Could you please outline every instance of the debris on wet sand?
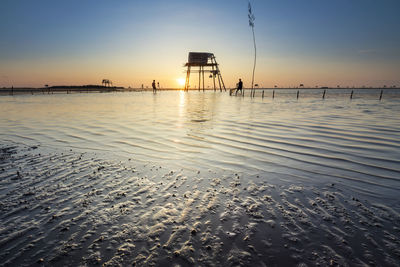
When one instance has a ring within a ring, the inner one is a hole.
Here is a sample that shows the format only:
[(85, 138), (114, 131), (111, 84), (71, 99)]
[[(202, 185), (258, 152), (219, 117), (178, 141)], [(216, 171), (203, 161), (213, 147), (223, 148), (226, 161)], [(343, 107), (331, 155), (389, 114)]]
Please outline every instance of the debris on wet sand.
[(400, 266), (400, 214), (398, 209), (388, 206), (384, 201), (377, 203), (356, 194), (338, 184), (331, 183), (321, 186), (306, 184), (276, 183), (263, 176), (249, 176), (228, 172), (218, 172), (188, 169), (170, 169), (164, 166), (136, 163), (132, 160), (120, 161), (104, 160), (88, 154), (71, 151), (49, 152), (36, 147), (0, 147), (0, 217), (0, 266), (56, 265), (61, 266), (96, 265), (113, 266), (117, 265), (160, 266), (164, 264), (182, 266), (264, 266), (268, 265), (291, 266), (321, 265), (326, 266), (358, 266), (367, 265)]

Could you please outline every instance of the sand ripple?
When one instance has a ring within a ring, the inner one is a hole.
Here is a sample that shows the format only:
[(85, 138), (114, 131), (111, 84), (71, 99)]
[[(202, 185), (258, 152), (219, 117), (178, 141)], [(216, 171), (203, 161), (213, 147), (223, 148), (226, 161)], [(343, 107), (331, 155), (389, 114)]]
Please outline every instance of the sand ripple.
[(396, 205), (390, 206), (384, 201), (371, 201), (352, 189), (339, 184), (329, 183), (313, 186), (308, 183), (290, 181), (275, 183), (268, 176), (237, 173), (227, 170), (173, 169), (154, 164), (139, 164), (132, 160), (118, 161), (101, 159), (93, 153), (80, 153), (73, 151), (47, 150), (40, 147), (3, 146), (0, 151), (0, 210), (0, 265), (9, 266), (45, 265), (50, 266), (116, 266), (120, 265), (153, 266), (264, 266), (272, 265), (285, 266), (327, 265), (354, 266), (376, 265), (381, 266), (400, 266), (400, 212)]

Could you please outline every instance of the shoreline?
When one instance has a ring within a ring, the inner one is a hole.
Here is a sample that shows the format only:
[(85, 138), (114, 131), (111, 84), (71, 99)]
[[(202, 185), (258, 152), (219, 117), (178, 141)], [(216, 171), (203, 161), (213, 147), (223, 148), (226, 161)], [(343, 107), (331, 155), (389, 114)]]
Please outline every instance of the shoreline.
[[(15, 95), (25, 95), (29, 94), (33, 95), (56, 94), (65, 94), (88, 93), (97, 93), (128, 92), (152, 92), (152, 88), (130, 88), (114, 87), (116, 88), (108, 87), (67, 87), (45, 88), (33, 88), (25, 87), (23, 88), (0, 88), (0, 96)], [(300, 92), (303, 90), (323, 93), (325, 90), (328, 94), (330, 90), (339, 91), (360, 90), (364, 91), (373, 90), (380, 90), (383, 92), (394, 92), (400, 89), (400, 88), (380, 88), (375, 88), (255, 88), (254, 91), (256, 92), (263, 93), (265, 89), (267, 92), (272, 91), (276, 91), (276, 93), (287, 90), (296, 91)], [(185, 91), (184, 89), (178, 88), (163, 88), (161, 89), (157, 89), (157, 92), (170, 91)], [(219, 89), (214, 90), (213, 88), (208, 88), (204, 89), (190, 89), (187, 91), (214, 91), (219, 92)], [(220, 91), (222, 92), (229, 92), (236, 89), (234, 88), (228, 88), (225, 90)], [(244, 88), (243, 92), (250, 92), (252, 88)]]

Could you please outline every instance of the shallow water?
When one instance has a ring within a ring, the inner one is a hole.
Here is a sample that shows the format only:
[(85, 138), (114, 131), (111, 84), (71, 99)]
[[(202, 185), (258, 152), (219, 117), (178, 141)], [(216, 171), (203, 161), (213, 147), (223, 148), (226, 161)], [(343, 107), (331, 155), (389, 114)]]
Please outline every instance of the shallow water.
[(269, 90), (263, 99), (259, 91), (255, 98), (230, 96), (226, 93), (202, 92), (161, 92), (154, 95), (148, 92), (130, 93), (27, 95), (0, 97), (0, 265), (9, 266), (168, 266), (346, 266), (399, 266), (400, 254), (400, 119), (400, 98), (392, 90), (392, 97), (378, 101), (379, 91), (359, 92), (351, 102), (346, 91), (323, 100), (315, 93), (302, 96), (296, 101), (296, 90), (284, 90), (273, 99)]
[(225, 93), (203, 92), (161, 92), (155, 95), (148, 92), (133, 93), (30, 95), (0, 98), (0, 137), (3, 141), (57, 148), (72, 148), (79, 151), (96, 151), (105, 157), (119, 157), (189, 168), (221, 169), (252, 174), (266, 174), (267, 178), (281, 181), (322, 183), (331, 182), (341, 183), (370, 195), (396, 200), (400, 189), (400, 100), (398, 91), (390, 91), (382, 101), (378, 101), (379, 91), (357, 90), (353, 101), (341, 96), (350, 93), (343, 90), (329, 90), (325, 101), (304, 90), (299, 100), (295, 99), (296, 90), (281, 90), (276, 93), (275, 99), (270, 98), (271, 91), (265, 93), (265, 98), (230, 97)]

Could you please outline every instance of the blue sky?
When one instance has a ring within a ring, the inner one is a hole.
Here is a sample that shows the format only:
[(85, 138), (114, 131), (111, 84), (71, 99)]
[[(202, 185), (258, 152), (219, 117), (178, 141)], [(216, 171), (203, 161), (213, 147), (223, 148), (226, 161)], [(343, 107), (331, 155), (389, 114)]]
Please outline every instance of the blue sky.
[[(109, 78), (117, 85), (138, 87), (142, 84), (149, 85), (154, 78), (166, 87), (177, 87), (176, 80), (184, 76), (183, 67), (189, 51), (210, 51), (216, 55), (224, 78), (229, 86), (233, 86), (240, 76), (248, 85), (251, 75), (253, 51), (251, 31), (248, 25), (246, 0), (217, 1), (179, 1), (136, 1), (86, 0), (54, 1), (2, 0), (0, 22), (0, 86), (42, 86), (46, 84), (99, 84), (103, 78)], [(380, 86), (384, 84), (400, 86), (400, 1), (394, 0), (251, 0), (256, 18), (255, 25), (258, 53), (256, 82), (265, 86), (294, 86), (300, 83), (311, 86), (359, 85)]]

